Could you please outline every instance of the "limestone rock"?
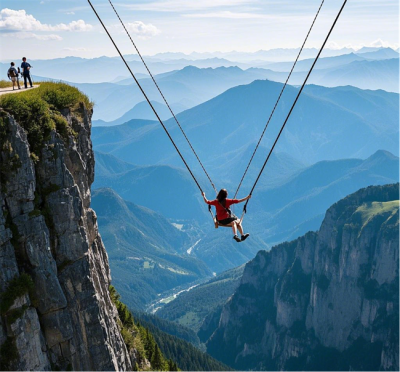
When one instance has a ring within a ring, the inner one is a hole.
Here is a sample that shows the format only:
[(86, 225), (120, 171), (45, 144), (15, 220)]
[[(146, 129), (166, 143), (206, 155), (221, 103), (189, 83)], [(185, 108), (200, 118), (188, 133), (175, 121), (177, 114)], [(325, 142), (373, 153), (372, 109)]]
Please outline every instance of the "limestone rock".
[[(33, 290), (15, 299), (13, 306), (1, 314), (0, 343), (9, 342), (13, 351), (17, 351), (18, 357), (9, 361), (9, 367), (18, 370), (50, 370), (55, 368), (81, 370), (129, 370), (133, 367), (117, 322), (118, 314), (110, 298), (108, 290), (111, 278), (107, 254), (98, 231), (95, 212), (90, 208), (90, 187), (94, 178), (94, 157), (90, 140), (91, 112), (80, 106), (79, 118), (66, 109), (61, 113), (77, 134), (76, 139), (71, 135), (67, 141), (54, 130), (44, 144), (38, 162), (34, 163), (31, 159), (27, 137), (23, 129), (11, 116), (7, 115), (8, 124), (7, 137), (1, 144), (1, 184), (0, 203), (2, 210), (0, 217), (0, 290), (5, 291), (10, 281), (24, 273), (28, 273), (34, 282)], [(12, 319), (11, 314), (19, 314), (16, 320)]]

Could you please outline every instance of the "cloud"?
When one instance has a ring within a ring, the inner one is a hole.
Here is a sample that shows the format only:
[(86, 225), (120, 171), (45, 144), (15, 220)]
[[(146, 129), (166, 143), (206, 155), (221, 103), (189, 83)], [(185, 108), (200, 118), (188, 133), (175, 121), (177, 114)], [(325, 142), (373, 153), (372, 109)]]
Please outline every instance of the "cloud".
[(39, 35), (34, 33), (26, 32), (19, 32), (15, 33), (9, 33), (10, 36), (13, 37), (20, 39), (34, 39), (46, 41), (53, 40), (57, 41), (61, 41), (62, 39), (63, 38), (58, 35), (53, 34), (43, 35)]
[(68, 15), (75, 15), (75, 12), (73, 11), (70, 11), (65, 13)]
[(35, 19), (32, 15), (27, 14), (25, 10), (14, 10), (5, 8), (0, 11), (0, 30), (7, 31), (73, 31), (77, 32), (88, 31), (94, 27), (91, 25), (86, 23), (83, 20), (73, 21), (68, 24), (61, 23), (56, 25), (43, 24), (39, 20)]
[(382, 47), (386, 48), (388, 47), (392, 47), (392, 44), (387, 41), (383, 41), (382, 39), (378, 39), (372, 42), (371, 42), (369, 46), (374, 47)]
[(126, 23), (126, 27), (130, 33), (132, 33), (142, 38), (149, 38), (157, 35), (161, 32), (160, 31), (157, 27), (151, 24), (146, 24), (140, 21), (136, 21), (131, 23)]

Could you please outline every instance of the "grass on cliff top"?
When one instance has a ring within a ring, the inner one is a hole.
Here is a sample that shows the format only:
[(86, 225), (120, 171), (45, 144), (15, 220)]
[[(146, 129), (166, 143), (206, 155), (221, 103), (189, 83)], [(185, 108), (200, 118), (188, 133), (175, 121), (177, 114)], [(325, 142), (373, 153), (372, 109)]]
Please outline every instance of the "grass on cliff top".
[(12, 83), (9, 79), (9, 81), (5, 80), (0, 80), (0, 89), (3, 88), (12, 87)]
[(368, 221), (377, 215), (386, 213), (390, 213), (390, 215), (394, 214), (399, 208), (399, 200), (393, 200), (395, 201), (383, 202), (378, 202), (366, 203), (361, 206), (357, 208), (356, 213), (360, 214), (363, 226), (365, 226)]
[[(73, 130), (68, 124), (65, 118), (60, 114), (60, 110), (69, 109), (74, 113), (79, 115), (83, 104), (87, 109), (91, 109), (93, 106), (88, 97), (75, 88), (64, 83), (42, 82), (39, 87), (33, 90), (29, 90), (16, 94), (7, 94), (0, 97), (0, 108), (14, 116), (15, 120), (24, 128), (27, 133), (31, 151), (37, 156), (40, 156), (40, 149), (52, 130), (56, 129), (59, 134), (65, 139), (75, 134)], [(7, 124), (3, 119), (0, 123), (0, 133), (3, 133)], [(0, 138), (3, 143), (4, 138)]]

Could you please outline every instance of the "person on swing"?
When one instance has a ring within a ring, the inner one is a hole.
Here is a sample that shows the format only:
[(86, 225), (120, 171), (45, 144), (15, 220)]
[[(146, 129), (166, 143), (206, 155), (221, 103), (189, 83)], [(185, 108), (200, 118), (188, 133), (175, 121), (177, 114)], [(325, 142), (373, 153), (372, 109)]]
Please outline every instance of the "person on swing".
[[(249, 233), (244, 234), (242, 226), (240, 220), (229, 209), (230, 205), (240, 203), (249, 199), (252, 196), (250, 195), (242, 199), (227, 199), (228, 193), (226, 189), (221, 189), (218, 194), (216, 199), (211, 201), (207, 200), (204, 191), (202, 194), (206, 204), (215, 206), (217, 215), (217, 220), (220, 225), (233, 227), (232, 228), (234, 235), (233, 239), (237, 242), (244, 241), (249, 235)], [(238, 229), (242, 237), (240, 239), (237, 234)]]

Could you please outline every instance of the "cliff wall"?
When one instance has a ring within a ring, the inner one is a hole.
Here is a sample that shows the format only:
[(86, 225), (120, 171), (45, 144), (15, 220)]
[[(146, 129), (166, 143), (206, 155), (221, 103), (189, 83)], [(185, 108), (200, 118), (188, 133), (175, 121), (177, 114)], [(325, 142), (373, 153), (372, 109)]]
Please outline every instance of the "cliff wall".
[[(55, 118), (58, 123), (67, 121), (69, 133), (61, 135), (54, 129), (47, 134), (42, 143), (29, 143), (27, 133), (12, 116), (1, 110), (0, 143), (1, 156), (0, 227), (0, 270), (1, 312), (0, 336), (2, 369), (33, 370), (69, 369), (80, 370), (129, 370), (132, 365), (118, 325), (118, 314), (109, 294), (110, 272), (107, 255), (97, 228), (96, 214), (90, 207), (90, 187), (94, 177), (94, 159), (90, 137), (92, 111), (81, 104), (74, 110), (67, 109), (61, 110), (62, 118)], [(25, 126), (29, 126), (30, 119), (26, 117)], [(31, 151), (34, 146), (35, 154)]]

